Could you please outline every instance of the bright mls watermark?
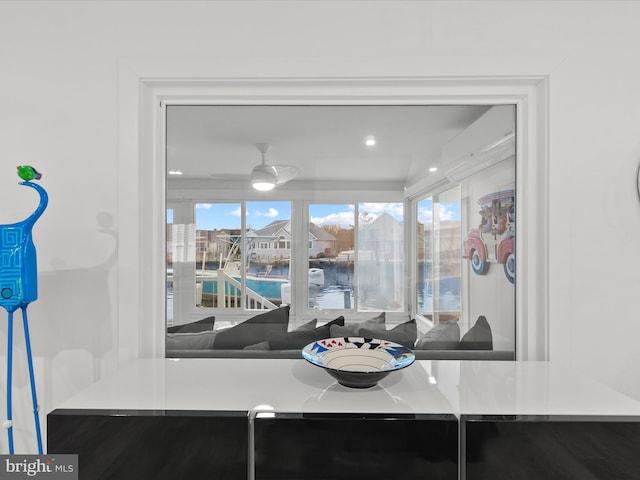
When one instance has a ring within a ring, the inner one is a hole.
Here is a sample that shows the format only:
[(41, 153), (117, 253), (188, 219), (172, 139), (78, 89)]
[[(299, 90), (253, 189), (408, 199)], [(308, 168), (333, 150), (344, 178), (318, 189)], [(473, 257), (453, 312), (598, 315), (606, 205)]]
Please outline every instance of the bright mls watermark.
[(38, 479), (45, 478), (51, 480), (78, 480), (78, 455), (70, 454), (62, 454), (58, 455), (0, 455), (0, 480), (11, 479), (11, 480), (26, 479)]

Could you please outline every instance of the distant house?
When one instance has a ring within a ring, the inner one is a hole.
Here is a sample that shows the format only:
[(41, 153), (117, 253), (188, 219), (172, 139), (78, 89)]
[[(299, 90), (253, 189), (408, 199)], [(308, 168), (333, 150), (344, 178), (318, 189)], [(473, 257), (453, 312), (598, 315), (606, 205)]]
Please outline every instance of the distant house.
[(309, 242), (309, 258), (317, 258), (320, 256), (326, 257), (335, 256), (337, 248), (337, 239), (334, 235), (312, 223), (310, 223)]
[(358, 237), (359, 257), (360, 260), (371, 260), (376, 259), (399, 260), (403, 260), (404, 244), (403, 224), (387, 212), (384, 212), (372, 222), (368, 224), (360, 226)]
[[(252, 261), (266, 263), (280, 260), (289, 259), (291, 255), (291, 224), (289, 220), (277, 220), (258, 230), (252, 230), (247, 233), (248, 245), (248, 253)], [(314, 258), (319, 255), (323, 256), (335, 252), (337, 241), (336, 237), (311, 222), (309, 232), (309, 256)]]
[(256, 230), (250, 230), (246, 235), (248, 241), (247, 248), (247, 252), (251, 261), (266, 263), (274, 261), (289, 259), (291, 255), (291, 240), (290, 221), (286, 220), (278, 220), (272, 222), (262, 229)]

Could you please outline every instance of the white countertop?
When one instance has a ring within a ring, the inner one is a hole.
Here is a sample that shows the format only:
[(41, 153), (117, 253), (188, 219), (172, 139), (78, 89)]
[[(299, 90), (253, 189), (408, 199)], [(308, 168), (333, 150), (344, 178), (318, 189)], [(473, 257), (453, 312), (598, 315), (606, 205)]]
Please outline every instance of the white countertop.
[(328, 413), (397, 413), (517, 415), (640, 415), (640, 403), (577, 373), (547, 362), (459, 361), (419, 361), (405, 369), (392, 373), (376, 386), (368, 389), (353, 389), (340, 385), (322, 369), (302, 360), (270, 359), (145, 359), (132, 362), (57, 407), (67, 409), (144, 410), (211, 410)]
[(163, 359), (157, 360), (140, 360), (130, 363), (115, 374), (103, 379), (58, 407), (58, 408), (176, 410), (261, 410), (294, 413), (298, 412), (433, 413), (438, 414), (455, 413), (450, 404), (436, 386), (429, 384), (426, 371), (417, 364), (391, 374), (374, 387), (366, 389), (354, 389), (340, 385), (322, 369), (303, 360), (283, 359)]
[(624, 395), (576, 371), (551, 362), (473, 361), (445, 362), (432, 362), (429, 368), (432, 375), (438, 379), (438, 385), (457, 413), (473, 415), (582, 415), (588, 416), (640, 415), (640, 402)]

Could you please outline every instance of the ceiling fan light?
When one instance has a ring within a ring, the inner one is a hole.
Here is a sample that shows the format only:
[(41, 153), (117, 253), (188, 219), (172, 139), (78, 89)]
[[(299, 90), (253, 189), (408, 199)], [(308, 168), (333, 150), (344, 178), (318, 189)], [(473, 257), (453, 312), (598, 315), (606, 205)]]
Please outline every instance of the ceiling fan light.
[(275, 186), (275, 184), (273, 183), (265, 182), (253, 181), (252, 186), (255, 190), (262, 191), (268, 191), (272, 190)]
[(254, 189), (261, 191), (268, 191), (274, 188), (277, 182), (277, 174), (275, 170), (272, 166), (266, 165), (258, 165), (253, 168), (251, 177), (252, 181), (252, 185)]

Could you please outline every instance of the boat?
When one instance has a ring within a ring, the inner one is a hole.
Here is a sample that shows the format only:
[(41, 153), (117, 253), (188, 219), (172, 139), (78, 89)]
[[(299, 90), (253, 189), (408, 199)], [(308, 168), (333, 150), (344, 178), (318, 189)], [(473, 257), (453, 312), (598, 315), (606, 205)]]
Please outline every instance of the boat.
[(325, 285), (324, 280), (324, 270), (320, 268), (309, 268), (308, 279), (309, 285), (314, 286), (318, 286), (322, 287)]
[[(340, 252), (336, 258), (336, 263), (344, 263), (351, 264), (355, 261), (356, 257), (356, 252), (353, 250), (346, 250)], [(359, 262), (368, 261), (375, 261), (375, 252), (370, 250), (361, 250), (363, 249), (357, 251), (357, 258)]]
[[(202, 283), (202, 292), (212, 294), (217, 294), (218, 275), (222, 274), (233, 279), (238, 283), (241, 283), (242, 272), (239, 247), (240, 243), (239, 238), (233, 237), (231, 241), (232, 245), (226, 259), (222, 261), (219, 269), (213, 270), (199, 269), (196, 273), (196, 283)], [(264, 271), (258, 272), (251, 272), (248, 264), (245, 270), (245, 280), (247, 288), (259, 296), (272, 301), (282, 301), (282, 295), (283, 285), (291, 283), (288, 276), (272, 275), (273, 265), (266, 265)], [(324, 287), (324, 271), (320, 268), (308, 268), (308, 285)]]

